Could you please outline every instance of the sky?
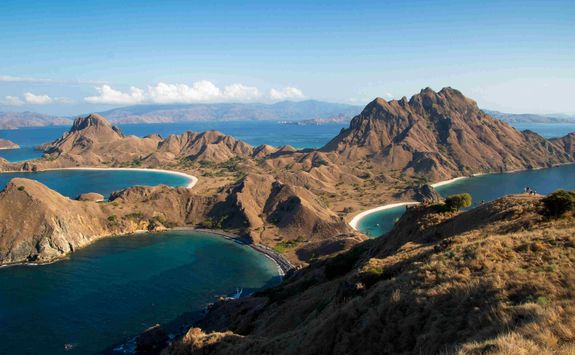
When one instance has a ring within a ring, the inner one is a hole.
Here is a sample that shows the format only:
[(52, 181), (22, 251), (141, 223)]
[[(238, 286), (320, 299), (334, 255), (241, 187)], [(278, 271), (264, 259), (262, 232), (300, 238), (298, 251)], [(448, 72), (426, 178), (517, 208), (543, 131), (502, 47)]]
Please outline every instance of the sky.
[(530, 1), (483, 0), (327, 1), (240, 1), (175, 1), (117, 0), (111, 1), (1, 0), (0, 5), (0, 111), (32, 111), (62, 115), (73, 115), (133, 104), (217, 102), (266, 102), (313, 99), (362, 105), (379, 96), (388, 99), (409, 97), (427, 86), (437, 90), (449, 85), (475, 100), (483, 108), (515, 113), (575, 113), (575, 100), (572, 93), (575, 82), (575, 0), (552, 0)]

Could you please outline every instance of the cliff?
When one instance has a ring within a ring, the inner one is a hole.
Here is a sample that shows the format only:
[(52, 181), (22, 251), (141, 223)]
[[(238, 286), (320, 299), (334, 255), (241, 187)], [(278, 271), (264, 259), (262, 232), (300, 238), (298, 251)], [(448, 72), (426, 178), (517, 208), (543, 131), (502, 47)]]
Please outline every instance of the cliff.
[[(194, 195), (189, 189), (164, 186), (147, 187), (137, 186), (113, 193), (109, 202), (99, 202), (101, 195), (94, 194), (84, 194), (77, 200), (67, 198), (36, 181), (22, 178), (15, 178), (10, 181), (4, 190), (0, 192), (0, 265), (5, 264), (28, 262), (46, 263), (56, 260), (103, 237), (127, 234), (143, 230), (159, 230), (176, 226), (193, 226), (203, 221), (211, 205), (215, 203), (214, 199)], [(95, 195), (95, 198), (86, 198)]]
[(390, 233), (384, 237), (362, 243), (347, 252), (314, 264), (297, 272), (278, 286), (238, 300), (216, 303), (201, 322), (189, 330), (182, 340), (165, 351), (172, 354), (226, 354), (239, 353), (262, 354), (314, 354), (323, 353), (358, 354), (401, 353), (405, 354), (470, 353), (569, 353), (575, 350), (575, 308), (572, 301), (575, 294), (575, 273), (572, 266), (575, 243), (575, 219), (572, 214), (558, 220), (548, 220), (541, 213), (541, 198), (537, 196), (517, 195), (503, 198), (463, 213), (438, 213), (431, 207), (411, 207)]

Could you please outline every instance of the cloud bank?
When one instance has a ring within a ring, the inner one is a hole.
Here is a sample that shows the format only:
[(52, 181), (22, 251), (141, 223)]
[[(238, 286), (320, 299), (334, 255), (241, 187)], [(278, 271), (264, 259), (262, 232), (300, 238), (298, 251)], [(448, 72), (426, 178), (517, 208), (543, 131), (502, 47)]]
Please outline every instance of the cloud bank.
[(13, 96), (6, 96), (0, 100), (0, 104), (4, 105), (13, 106), (21, 106), (25, 104), (38, 105), (44, 105), (56, 103), (68, 104), (73, 102), (70, 98), (60, 97), (53, 98), (48, 95), (43, 94), (37, 95), (30, 92), (23, 93), (23, 97)]
[(146, 103), (157, 103), (161, 104), (182, 103), (213, 102), (216, 101), (233, 101), (238, 102), (247, 101), (251, 101), (259, 99), (284, 100), (291, 99), (300, 99), (304, 98), (303, 92), (299, 89), (292, 87), (288, 87), (281, 89), (271, 89), (268, 95), (263, 95), (257, 87), (243, 85), (238, 83), (225, 86), (222, 88), (218, 87), (212, 82), (206, 80), (203, 80), (192, 83), (191, 85), (183, 84), (170, 84), (161, 82), (153, 86), (149, 86), (145, 89), (134, 87), (130, 87), (128, 91), (121, 91), (113, 88), (109, 85), (103, 85), (96, 87), (98, 95), (94, 96), (85, 97), (84, 101), (94, 104), (113, 104), (126, 105)]

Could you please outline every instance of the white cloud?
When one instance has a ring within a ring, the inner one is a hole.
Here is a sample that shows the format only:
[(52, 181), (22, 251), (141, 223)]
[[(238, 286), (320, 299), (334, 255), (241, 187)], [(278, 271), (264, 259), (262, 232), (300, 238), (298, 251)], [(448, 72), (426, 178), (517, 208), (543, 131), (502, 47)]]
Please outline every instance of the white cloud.
[(246, 86), (241, 84), (232, 84), (224, 87), (223, 96), (230, 99), (247, 100), (251, 100), (256, 99), (261, 97), (260, 91), (255, 87)]
[(233, 84), (225, 86), (221, 89), (211, 82), (206, 80), (203, 80), (192, 83), (191, 85), (183, 84), (170, 84), (161, 82), (153, 86), (148, 86), (145, 90), (135, 87), (131, 87), (129, 92), (124, 92), (114, 89), (108, 85), (102, 85), (96, 89), (100, 95), (87, 97), (83, 100), (90, 103), (111, 104), (124, 104), (153, 103), (167, 104), (170, 103), (187, 103), (221, 101), (250, 101), (261, 97), (259, 89), (255, 87), (248, 86), (241, 84)]
[(28, 83), (38, 83), (40, 84), (45, 83), (67, 85), (75, 85), (80, 84), (91, 85), (95, 85), (106, 84), (106, 81), (90, 80), (58, 80), (47, 78), (27, 77), (23, 77), (7, 75), (0, 75), (0, 82)]
[(53, 102), (54, 101), (50, 96), (46, 95), (36, 95), (30, 92), (26, 92), (24, 95), (24, 99), (26, 103), (37, 105), (49, 104)]
[(19, 97), (13, 96), (5, 96), (3, 100), (0, 100), (0, 104), (12, 106), (20, 106), (24, 104), (24, 103)]
[(286, 87), (282, 89), (271, 89), (269, 95), (271, 99), (275, 100), (298, 99), (302, 98), (304, 97), (303, 93), (300, 89), (293, 87)]
[(394, 95), (391, 93), (387, 92), (386, 94), (385, 92), (385, 97), (389, 100), (394, 98)]
[(114, 89), (108, 85), (103, 85), (96, 88), (99, 94), (98, 96), (93, 96), (84, 98), (85, 101), (89, 103), (110, 104), (135, 104), (139, 103), (144, 102), (144, 93), (141, 89), (134, 87), (130, 87), (130, 93), (125, 93)]

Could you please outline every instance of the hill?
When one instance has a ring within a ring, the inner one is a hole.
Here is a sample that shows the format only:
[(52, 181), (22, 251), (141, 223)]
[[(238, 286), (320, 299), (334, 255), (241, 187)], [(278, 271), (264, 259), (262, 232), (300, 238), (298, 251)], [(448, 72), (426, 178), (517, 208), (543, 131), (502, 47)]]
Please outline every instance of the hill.
[(238, 300), (218, 302), (210, 308), (208, 314), (177, 343), (165, 352), (172, 354), (316, 354), (321, 353), (354, 354), (435, 354), (440, 353), (485, 354), (513, 353), (568, 354), (575, 352), (575, 273), (572, 266), (575, 256), (575, 219), (572, 214), (558, 220), (549, 220), (540, 214), (541, 196), (518, 195), (505, 197), (464, 213), (438, 213), (431, 207), (411, 207), (388, 235), (358, 245), (348, 252), (323, 260), (296, 272), (278, 286)]
[(341, 158), (352, 161), (366, 159), (407, 175), (423, 176), (435, 180), (476, 173), (506, 171), (548, 166), (569, 162), (573, 160), (565, 151), (531, 131), (520, 132), (509, 125), (486, 114), (478, 108), (476, 103), (458, 91), (451, 88), (445, 88), (438, 92), (428, 88), (408, 99), (387, 101), (381, 98), (377, 98), (365, 107), (361, 114), (353, 118), (348, 129), (344, 130), (320, 150), (327, 152), (336, 152)]

